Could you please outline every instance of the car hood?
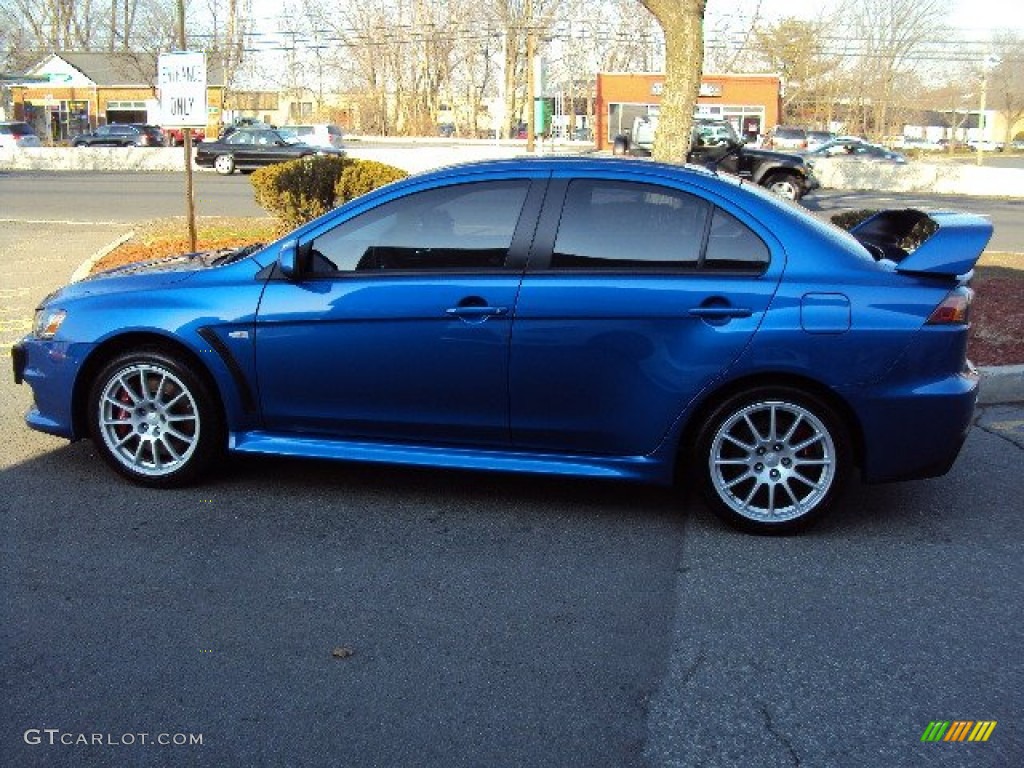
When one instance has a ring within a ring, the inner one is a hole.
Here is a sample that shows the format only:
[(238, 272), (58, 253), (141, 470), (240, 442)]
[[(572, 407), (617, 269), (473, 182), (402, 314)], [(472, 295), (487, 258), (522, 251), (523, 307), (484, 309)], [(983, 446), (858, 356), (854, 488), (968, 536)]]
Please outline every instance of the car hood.
[(794, 154), (744, 146), (742, 153), (749, 157), (773, 161), (782, 164), (786, 164), (796, 166), (805, 164), (805, 158)]
[(227, 249), (188, 253), (166, 258), (134, 263), (97, 273), (65, 287), (57, 293), (62, 299), (127, 291), (147, 290), (186, 280), (199, 272), (235, 261), (258, 250), (263, 245), (253, 245), (238, 249)]

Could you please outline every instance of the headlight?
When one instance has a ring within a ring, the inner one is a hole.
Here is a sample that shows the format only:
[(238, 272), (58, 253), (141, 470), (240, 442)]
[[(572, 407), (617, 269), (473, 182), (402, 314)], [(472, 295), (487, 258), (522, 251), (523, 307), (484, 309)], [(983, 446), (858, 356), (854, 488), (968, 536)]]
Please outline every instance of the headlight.
[(66, 311), (59, 309), (44, 308), (36, 311), (34, 320), (33, 333), (37, 338), (50, 339), (56, 334), (66, 317)]

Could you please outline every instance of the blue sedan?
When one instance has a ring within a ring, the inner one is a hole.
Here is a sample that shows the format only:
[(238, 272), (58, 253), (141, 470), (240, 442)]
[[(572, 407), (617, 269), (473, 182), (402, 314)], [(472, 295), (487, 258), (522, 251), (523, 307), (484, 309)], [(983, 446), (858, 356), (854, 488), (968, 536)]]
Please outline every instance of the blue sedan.
[(225, 253), (201, 253), (109, 271), (64, 288), (42, 301), (32, 333), (13, 349), (14, 375), (34, 390), (29, 427), (72, 440), (90, 436), (112, 469), (145, 486), (165, 487), (194, 482), (224, 451), (700, 485), (713, 510), (730, 523), (757, 532), (785, 532), (804, 527), (824, 513), (851, 472), (871, 483), (942, 475), (952, 466), (971, 424), (979, 379), (966, 358), (970, 272), (993, 232), (986, 219), (952, 212), (885, 211), (847, 234), (746, 182), (697, 168), (615, 159), (536, 159), (464, 165), (415, 176), (356, 199), (271, 244)]

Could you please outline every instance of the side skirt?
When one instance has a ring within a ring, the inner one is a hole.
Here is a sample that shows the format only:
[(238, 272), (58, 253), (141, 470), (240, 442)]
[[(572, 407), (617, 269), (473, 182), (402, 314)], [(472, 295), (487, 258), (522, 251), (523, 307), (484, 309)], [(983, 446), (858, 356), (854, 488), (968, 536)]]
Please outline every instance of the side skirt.
[(628, 480), (669, 486), (673, 480), (673, 466), (658, 453), (647, 456), (602, 456), (547, 454), (510, 451), (474, 450), (459, 447), (410, 445), (331, 439), (316, 436), (273, 433), (262, 431), (231, 433), (230, 450), (242, 453), (299, 457), (490, 471), (499, 471)]

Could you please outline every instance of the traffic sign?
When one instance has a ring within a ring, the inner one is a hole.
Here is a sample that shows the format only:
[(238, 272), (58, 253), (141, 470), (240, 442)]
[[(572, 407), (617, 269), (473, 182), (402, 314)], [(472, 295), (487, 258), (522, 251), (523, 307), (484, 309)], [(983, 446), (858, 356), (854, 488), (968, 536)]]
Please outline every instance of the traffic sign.
[(205, 53), (183, 51), (160, 54), (158, 61), (158, 86), (163, 117), (162, 125), (173, 127), (205, 127), (207, 123), (207, 77)]

